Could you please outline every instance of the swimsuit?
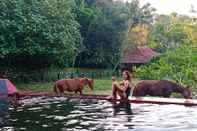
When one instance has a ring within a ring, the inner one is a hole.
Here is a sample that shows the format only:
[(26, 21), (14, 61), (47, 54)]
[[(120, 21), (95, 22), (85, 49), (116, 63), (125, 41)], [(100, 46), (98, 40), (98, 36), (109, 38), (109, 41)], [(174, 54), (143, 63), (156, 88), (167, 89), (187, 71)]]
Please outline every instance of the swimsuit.
[(128, 87), (126, 91), (124, 92), (127, 99), (130, 95), (131, 93), (131, 87)]

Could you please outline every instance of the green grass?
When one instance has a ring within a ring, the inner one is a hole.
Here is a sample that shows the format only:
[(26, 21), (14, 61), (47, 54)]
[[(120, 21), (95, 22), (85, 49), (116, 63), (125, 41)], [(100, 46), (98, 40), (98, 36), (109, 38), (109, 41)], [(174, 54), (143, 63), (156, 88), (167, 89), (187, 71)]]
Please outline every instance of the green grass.
[(110, 80), (105, 79), (107, 80), (100, 80), (98, 79), (94, 81), (94, 89), (97, 90), (111, 90), (111, 85), (112, 81)]
[[(18, 90), (21, 91), (51, 91), (53, 90), (53, 86), (54, 82), (36, 82), (34, 83), (17, 83), (15, 84)], [(107, 79), (99, 80), (101, 79), (95, 79), (94, 82), (94, 92), (97, 91), (111, 90), (111, 80)], [(88, 88), (85, 88), (85, 91), (86, 93), (90, 91), (89, 90)]]
[(21, 91), (52, 91), (53, 83), (54, 82), (41, 82), (43, 83), (39, 82), (35, 82), (37, 83), (17, 83), (15, 84), (18, 90)]

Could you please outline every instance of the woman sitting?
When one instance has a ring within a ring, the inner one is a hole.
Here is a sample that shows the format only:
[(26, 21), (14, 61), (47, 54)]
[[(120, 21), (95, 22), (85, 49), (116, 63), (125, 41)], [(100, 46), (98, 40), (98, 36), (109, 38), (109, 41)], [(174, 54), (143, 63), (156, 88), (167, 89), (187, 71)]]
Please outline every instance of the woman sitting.
[(131, 76), (129, 71), (125, 71), (122, 73), (123, 81), (119, 83), (118, 83), (115, 78), (116, 77), (112, 77), (112, 97), (111, 95), (110, 99), (116, 99), (117, 97), (118, 94), (121, 98), (122, 99), (128, 99), (129, 96), (131, 92), (131, 88), (132, 88), (130, 81), (131, 83)]

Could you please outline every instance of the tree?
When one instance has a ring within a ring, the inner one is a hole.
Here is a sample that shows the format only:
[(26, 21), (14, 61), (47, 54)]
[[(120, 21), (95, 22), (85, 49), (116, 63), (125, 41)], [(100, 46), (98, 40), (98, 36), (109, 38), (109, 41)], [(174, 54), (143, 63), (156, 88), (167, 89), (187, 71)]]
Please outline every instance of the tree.
[[(97, 0), (92, 2), (87, 1), (82, 3), (80, 7), (81, 11), (79, 11), (78, 20), (81, 25), (81, 31), (83, 39), (84, 50), (79, 54), (76, 60), (76, 65), (86, 67), (100, 67), (104, 68), (108, 67), (112, 67), (120, 60), (121, 50), (122, 45), (125, 45), (126, 37), (128, 30), (132, 30), (132, 28), (141, 23), (149, 23), (152, 19), (152, 11), (149, 6), (151, 5), (146, 5), (140, 9), (139, 3), (136, 1), (130, 3), (116, 2), (112, 0)], [(83, 13), (82, 17), (79, 16)]]
[(131, 31), (129, 31), (128, 38), (129, 36), (128, 41), (128, 43), (134, 44), (136, 46), (142, 46), (147, 45), (148, 41), (148, 37), (150, 32), (149, 29), (149, 27), (145, 25), (138, 25), (134, 27), (133, 27)]
[(192, 18), (186, 16), (182, 16), (172, 13), (174, 14), (172, 14), (168, 16), (163, 15), (161, 16), (157, 16), (156, 21), (153, 26), (150, 36), (149, 43), (152, 45), (150, 46), (155, 45), (152, 47), (155, 47), (157, 51), (161, 52), (165, 52), (167, 50), (172, 50), (179, 47), (182, 44), (187, 43), (187, 41), (193, 45), (195, 46), (196, 42), (196, 36), (195, 38), (197, 24), (196, 26), (196, 20)]
[(49, 66), (56, 63), (60, 63), (63, 64), (66, 58), (67, 63), (71, 63), (74, 54), (76, 49), (81, 43), (81, 36), (79, 30), (79, 26), (72, 11), (72, 0), (27, 0), (1, 0), (0, 3), (0, 55), (2, 64), (18, 66), (25, 67), (36, 67), (36, 68)]

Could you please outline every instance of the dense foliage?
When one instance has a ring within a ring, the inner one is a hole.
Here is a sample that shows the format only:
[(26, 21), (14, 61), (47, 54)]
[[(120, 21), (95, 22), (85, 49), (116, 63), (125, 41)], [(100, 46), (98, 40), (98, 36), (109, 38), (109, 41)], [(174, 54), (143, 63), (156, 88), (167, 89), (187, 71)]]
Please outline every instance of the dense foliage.
[(68, 62), (72, 61), (72, 58), (75, 53), (76, 48), (81, 44), (81, 35), (79, 31), (79, 23), (75, 19), (75, 15), (72, 11), (73, 2), (70, 0), (1, 0), (0, 3), (0, 59), (1, 65), (10, 66), (12, 65), (16, 67), (17, 66), (24, 68), (25, 67), (35, 67), (37, 68), (42, 67), (49, 66), (53, 64), (64, 63), (64, 61)]
[(197, 25), (196, 18), (192, 18), (185, 16), (178, 15), (174, 13), (170, 14), (172, 15), (160, 15), (156, 16), (156, 20), (153, 26), (152, 25), (152, 30), (150, 34), (149, 43), (157, 52), (161, 52), (162, 53), (168, 50), (173, 50), (178, 47), (185, 43), (190, 43), (193, 47), (197, 47), (197, 38), (195, 37), (197, 34)]
[(144, 79), (168, 79), (175, 80), (181, 83), (192, 86), (197, 86), (197, 45), (197, 41), (196, 37), (197, 31), (197, 23), (196, 18), (191, 18), (186, 16), (182, 16), (174, 13), (170, 15), (160, 15), (156, 16), (156, 20), (152, 27), (148, 41), (149, 46), (153, 48), (156, 51), (161, 55), (157, 57), (150, 62), (150, 64), (145, 65), (137, 69), (137, 74), (139, 78)]
[(90, 1), (86, 0), (85, 2), (82, 0), (76, 0), (79, 7), (78, 14), (78, 20), (81, 25), (81, 32), (83, 39), (83, 46), (82, 50), (80, 50), (75, 62), (77, 67), (83, 67), (112, 68), (119, 61), (123, 46), (125, 48), (133, 43), (128, 43), (128, 32), (133, 28), (139, 24), (152, 23), (152, 14), (153, 10), (149, 5), (145, 5), (141, 8), (137, 0), (132, 1), (131, 3), (115, 2), (112, 0), (100, 0)]
[(43, 67), (47, 67), (58, 64), (63, 66), (88, 67), (97, 67), (101, 68), (112, 67), (116, 64), (120, 57), (122, 45), (127, 43), (128, 31), (139, 24), (146, 23), (151, 23), (152, 19), (152, 9), (149, 5), (139, 6), (139, 2), (135, 0), (131, 3), (115, 2), (112, 0), (91, 0), (93, 1), (85, 0), (39, 0), (0, 0), (0, 57), (1, 65), (19, 67), (23, 68), (26, 67), (33, 67), (38, 68)]
[(168, 79), (175, 80), (181, 83), (192, 86), (197, 86), (197, 48), (192, 48), (191, 43), (189, 44), (184, 44), (180, 47), (176, 49), (173, 51), (168, 51), (161, 56), (157, 58), (153, 59), (150, 65), (145, 65), (141, 67), (136, 70), (137, 76), (142, 79)]

